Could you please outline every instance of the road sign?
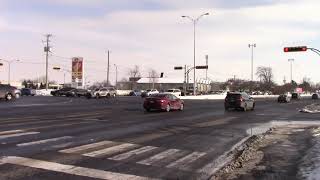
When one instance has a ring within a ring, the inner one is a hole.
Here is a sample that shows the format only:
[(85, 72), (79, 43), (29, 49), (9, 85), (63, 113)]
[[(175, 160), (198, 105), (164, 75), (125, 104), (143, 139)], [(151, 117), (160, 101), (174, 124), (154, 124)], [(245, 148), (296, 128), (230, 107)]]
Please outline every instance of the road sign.
[(182, 70), (184, 68), (181, 66), (178, 66), (174, 67), (174, 70)]
[(208, 65), (204, 66), (196, 66), (196, 69), (208, 69)]
[(284, 52), (294, 52), (307, 51), (308, 47), (307, 49), (307, 46), (298, 46), (296, 47), (286, 47), (284, 48)]
[(296, 88), (296, 92), (298, 93), (302, 93), (303, 92), (303, 88)]

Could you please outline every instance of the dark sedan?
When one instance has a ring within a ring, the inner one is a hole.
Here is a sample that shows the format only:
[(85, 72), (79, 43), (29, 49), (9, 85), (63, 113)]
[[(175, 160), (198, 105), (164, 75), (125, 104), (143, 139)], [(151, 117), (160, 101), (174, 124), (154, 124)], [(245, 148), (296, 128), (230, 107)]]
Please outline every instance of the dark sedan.
[(4, 99), (8, 101), (9, 101), (14, 99), (19, 96), (16, 95), (20, 93), (20, 91), (18, 92), (17, 88), (13, 87), (14, 86), (0, 84), (0, 99)]
[(52, 90), (51, 95), (56, 96), (66, 96), (71, 92), (69, 91), (75, 90), (75, 88), (67, 87), (68, 88), (63, 88), (59, 90), (53, 91)]
[(154, 110), (163, 110), (167, 112), (171, 111), (172, 110), (178, 110), (182, 111), (184, 108), (184, 101), (176, 97), (175, 95), (163, 93), (158, 93), (160, 94), (153, 94), (146, 98), (143, 105), (144, 109), (149, 112), (149, 111)]
[(278, 102), (281, 103), (289, 103), (291, 99), (290, 96), (289, 96), (285, 94), (281, 94), (278, 98)]
[(87, 90), (83, 89), (73, 89), (71, 90), (67, 92), (66, 91), (66, 96), (69, 97), (86, 97), (91, 93)]
[(36, 90), (29, 88), (22, 88), (21, 91), (21, 96), (35, 96), (36, 94)]

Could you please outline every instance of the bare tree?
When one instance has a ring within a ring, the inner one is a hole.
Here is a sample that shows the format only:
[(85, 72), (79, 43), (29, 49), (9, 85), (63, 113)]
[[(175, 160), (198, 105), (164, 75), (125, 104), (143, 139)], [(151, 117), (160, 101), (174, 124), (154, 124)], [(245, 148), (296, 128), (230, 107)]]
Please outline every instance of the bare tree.
[(149, 82), (152, 83), (152, 88), (154, 89), (155, 86), (154, 85), (157, 81), (159, 77), (159, 75), (157, 71), (153, 69), (150, 69), (149, 72)]
[(256, 74), (260, 79), (261, 82), (266, 90), (270, 90), (273, 85), (274, 85), (273, 78), (273, 72), (271, 67), (269, 67), (260, 66), (256, 68), (258, 69), (257, 70)]
[(141, 77), (140, 69), (138, 65), (136, 65), (131, 69), (129, 71), (129, 76), (132, 77)]

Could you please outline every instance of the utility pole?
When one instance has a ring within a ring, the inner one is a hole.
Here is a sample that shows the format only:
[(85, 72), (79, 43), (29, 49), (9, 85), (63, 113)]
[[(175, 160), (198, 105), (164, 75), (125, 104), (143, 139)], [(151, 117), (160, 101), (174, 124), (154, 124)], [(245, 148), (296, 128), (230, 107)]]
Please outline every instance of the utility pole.
[(184, 68), (184, 88), (183, 86), (184, 90), (184, 94), (186, 97), (187, 87), (187, 83), (186, 85), (187, 78), (186, 80), (187, 76), (186, 78), (187, 74), (186, 76), (187, 69), (187, 65), (185, 65)]
[[(208, 66), (208, 55), (205, 56), (206, 60), (206, 66)], [(206, 81), (208, 78), (208, 69), (206, 69)]]
[(44, 50), (46, 53), (46, 89), (47, 91), (49, 86), (48, 81), (48, 61), (50, 49), (49, 42), (50, 42), (50, 38), (52, 35), (53, 34), (49, 34), (45, 35), (46, 37), (46, 48), (45, 46)]
[(109, 72), (110, 64), (109, 66), (110, 62), (109, 60), (110, 56), (109, 58), (110, 54), (109, 49), (107, 53), (108, 54), (108, 58), (107, 67), (107, 83), (109, 86)]
[(292, 64), (294, 60), (295, 59), (288, 59), (288, 62), (290, 62), (290, 80), (291, 80), (290, 84), (292, 84), (293, 78), (292, 65)]
[(250, 44), (248, 45), (250, 49), (251, 47), (251, 81), (253, 81), (253, 60), (254, 56), (253, 58), (254, 49), (256, 46), (256, 44)]
[(117, 90), (118, 75), (118, 68), (116, 64), (114, 64), (114, 65), (116, 69), (116, 83), (115, 86)]

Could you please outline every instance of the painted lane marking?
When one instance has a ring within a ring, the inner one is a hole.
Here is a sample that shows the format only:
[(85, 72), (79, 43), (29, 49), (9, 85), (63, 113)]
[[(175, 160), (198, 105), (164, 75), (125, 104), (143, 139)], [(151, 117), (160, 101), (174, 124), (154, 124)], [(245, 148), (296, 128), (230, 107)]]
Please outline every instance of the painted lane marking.
[(118, 161), (127, 159), (133, 156), (139, 155), (153, 150), (158, 148), (159, 147), (148, 146), (144, 146), (146, 147), (142, 147), (138, 149), (137, 149), (121, 154), (117, 155), (113, 157), (107, 159), (114, 160)]
[(200, 152), (194, 152), (182, 158), (177, 160), (178, 161), (173, 162), (165, 167), (169, 168), (173, 168), (171, 167), (183, 170), (187, 170), (187, 166), (193, 162), (206, 155), (206, 153)]
[(15, 133), (24, 132), (24, 130), (11, 130), (7, 131), (4, 131), (0, 132), (0, 135), (10, 134)]
[(137, 162), (138, 164), (149, 165), (155, 164), (156, 162), (161, 160), (167, 157), (175, 154), (181, 150), (175, 149), (170, 149), (155, 155), (147, 159)]
[(144, 180), (153, 179), (151, 178), (145, 177), (127, 174), (118, 173), (107, 171), (76, 166), (71, 165), (67, 165), (58, 163), (39, 160), (28, 158), (12, 156), (11, 156), (6, 157), (2, 158), (4, 159), (0, 159), (0, 164), (3, 163), (8, 164), (19, 165), (34, 168), (52, 171), (64, 173), (72, 175), (101, 179), (108, 180), (123, 180), (127, 179), (134, 180)]
[(13, 137), (17, 137), (21, 136), (30, 135), (38, 134), (41, 132), (27, 132), (25, 133), (20, 133), (14, 134), (4, 135), (0, 136), (0, 139), (4, 139)]
[(58, 152), (65, 153), (76, 153), (81, 151), (86, 150), (93, 148), (100, 147), (98, 146), (108, 145), (113, 143), (115, 142), (109, 141), (102, 141), (100, 142), (95, 143), (91, 144), (90, 144), (79, 146), (76, 147), (63, 150), (61, 150)]
[(137, 147), (139, 145), (127, 143), (123, 143), (125, 144), (122, 144), (115, 146), (99, 150), (88, 153), (82, 154), (82, 155), (90, 157), (99, 157), (108, 155), (112, 155), (116, 153), (120, 153), (125, 151), (130, 150)]
[(18, 147), (28, 146), (42, 144), (50, 142), (54, 142), (56, 141), (70, 139), (74, 137), (68, 136), (63, 136), (65, 137), (54, 138), (42, 140), (30, 142), (17, 144)]

